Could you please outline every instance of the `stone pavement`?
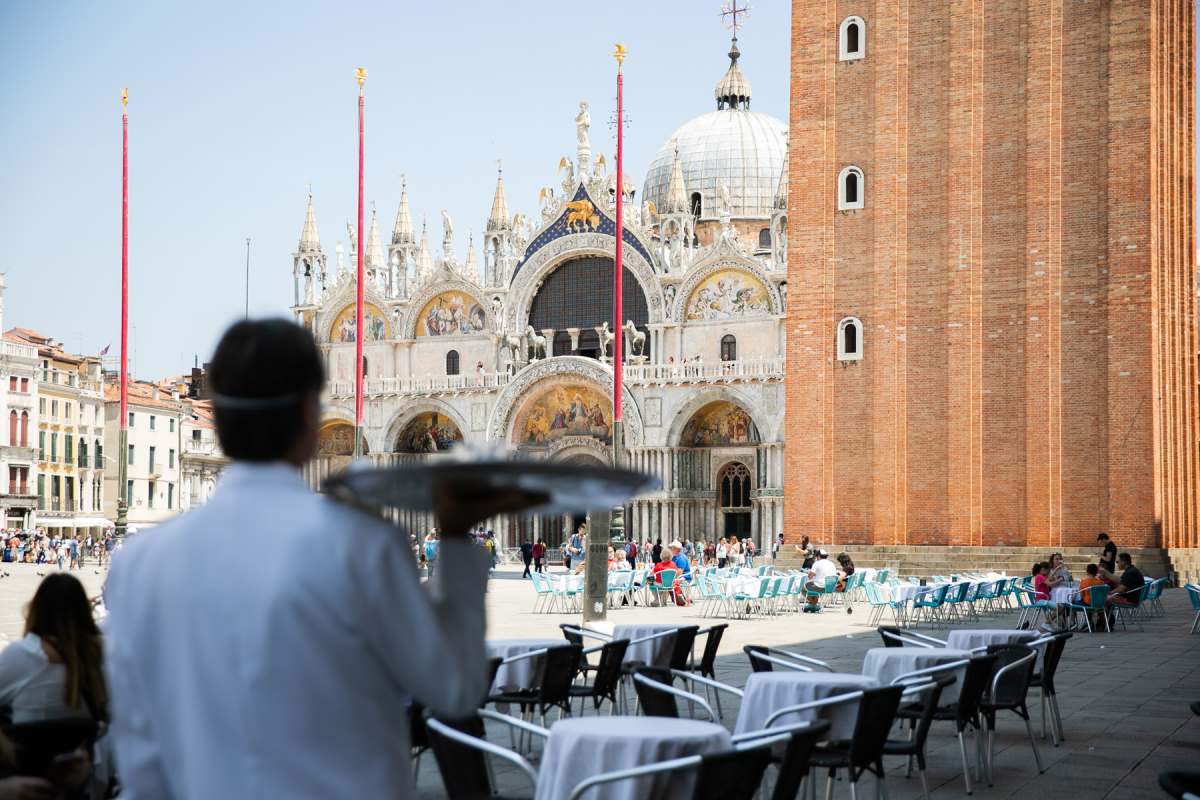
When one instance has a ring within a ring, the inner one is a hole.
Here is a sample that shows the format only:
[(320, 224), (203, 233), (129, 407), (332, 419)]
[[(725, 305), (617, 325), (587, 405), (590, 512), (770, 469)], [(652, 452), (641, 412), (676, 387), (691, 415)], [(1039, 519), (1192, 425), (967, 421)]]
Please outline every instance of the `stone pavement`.
[[(0, 645), (19, 639), (24, 635), (24, 609), (33, 596), (42, 577), (58, 570), (48, 564), (38, 565), (10, 563), (0, 563)], [(99, 568), (91, 558), (83, 568), (70, 572), (82, 582), (89, 597), (97, 596), (102, 588), (106, 571)]]
[[(1182, 589), (1164, 592), (1165, 617), (1146, 622), (1144, 633), (1133, 628), (1113, 634), (1078, 634), (1068, 642), (1056, 681), (1067, 740), (1057, 748), (1039, 737), (1038, 746), (1048, 771), (1039, 777), (1022, 722), (1013, 714), (1001, 715), (997, 723), (996, 786), (975, 787), (975, 798), (1079, 797), (1136, 799), (1165, 797), (1156, 785), (1157, 774), (1168, 767), (1200, 763), (1200, 719), (1192, 716), (1188, 704), (1200, 698), (1200, 634), (1188, 636), (1193, 613)], [(695, 608), (638, 608), (609, 611), (609, 622), (674, 621), (704, 627), (715, 622), (730, 622), (718, 657), (717, 678), (740, 688), (751, 670), (741, 647), (750, 643), (784, 647), (827, 661), (836, 671), (859, 672), (866, 649), (882, 644), (876, 631), (868, 625), (864, 603), (850, 615), (837, 608), (818, 615), (789, 614), (774, 618), (737, 621), (704, 619)], [(488, 586), (488, 638), (558, 637), (560, 622), (579, 622), (579, 615), (530, 613), (533, 588), (509, 568), (501, 568)], [(928, 778), (934, 798), (965, 797), (956, 740), (950, 723), (935, 723), (928, 742)], [(921, 798), (919, 779), (906, 779), (904, 758), (887, 759), (889, 793), (892, 798)], [(431, 754), (423, 759), (419, 784), (422, 798), (442, 797), (441, 783)], [(732, 729), (737, 714), (736, 697), (723, 695), (725, 724)], [(987, 618), (975, 627), (1012, 627), (1015, 613)], [(1029, 693), (1035, 733), (1041, 734), (1038, 691)], [(503, 786), (523, 791), (523, 784), (501, 769)], [(489, 737), (507, 747), (508, 734), (495, 730)], [(847, 783), (837, 783), (834, 797), (848, 797)], [(945, 631), (921, 629), (944, 639)], [(873, 790), (869, 777), (862, 788)], [(823, 775), (817, 789), (825, 789)]]

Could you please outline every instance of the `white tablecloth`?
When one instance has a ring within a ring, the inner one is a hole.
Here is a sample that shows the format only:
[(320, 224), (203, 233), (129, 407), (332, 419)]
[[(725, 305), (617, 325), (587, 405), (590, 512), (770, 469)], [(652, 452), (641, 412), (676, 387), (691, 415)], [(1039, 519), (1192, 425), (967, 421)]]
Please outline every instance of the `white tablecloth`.
[(723, 590), (725, 598), (731, 598), (738, 594), (745, 594), (753, 596), (757, 596), (758, 591), (762, 578), (754, 576), (739, 576), (726, 580), (723, 586)]
[[(508, 664), (501, 665), (492, 686), (492, 692), (506, 691), (518, 689), (533, 688), (542, 661), (542, 657), (531, 657)], [(487, 658), (499, 657), (503, 659), (540, 649), (561, 646), (567, 644), (566, 639), (523, 639), (489, 640), (486, 643)]]
[[(945, 663), (969, 658), (972, 654), (965, 649), (908, 647), (892, 648), (881, 647), (868, 650), (863, 663), (862, 674), (872, 676), (882, 685), (890, 685), (894, 679), (904, 674)], [(965, 667), (957, 671), (957, 681), (943, 690), (940, 701), (940, 705), (957, 702), (965, 669)]]
[[(564, 800), (576, 785), (594, 775), (692, 755), (703, 755), (731, 749), (730, 735), (723, 726), (694, 720), (656, 717), (590, 716), (561, 720), (552, 726), (541, 763), (536, 798), (540, 800)], [(695, 773), (677, 772), (668, 775), (606, 784), (590, 791), (584, 800), (682, 800), (691, 796)]]
[(962, 650), (971, 650), (995, 644), (1021, 644), (1038, 638), (1042, 635), (1038, 631), (1010, 629), (958, 629), (950, 632), (947, 638), (947, 647)]
[[(651, 666), (668, 667), (674, 644), (674, 637), (661, 637), (653, 640), (631, 645), (626, 652), (624, 663), (639, 661)], [(633, 640), (666, 631), (676, 631), (680, 624), (657, 624), (621, 624), (614, 626), (612, 638)]]
[(933, 591), (936, 587), (932, 584), (925, 586), (921, 586), (909, 583), (902, 583), (897, 586), (891, 587), (892, 599), (910, 602), (917, 596)]
[[(880, 683), (873, 677), (859, 674), (791, 671), (779, 671), (752, 673), (747, 679), (735, 729), (738, 734), (762, 729), (772, 714), (786, 707), (818, 700), (863, 689), (877, 687)], [(772, 726), (781, 726), (809, 720), (827, 719), (831, 721), (830, 739), (848, 739), (853, 735), (858, 708), (858, 702), (846, 702), (828, 708), (791, 714), (779, 718)]]
[[(1079, 591), (1078, 584), (1064, 584), (1050, 589), (1050, 600), (1057, 604), (1066, 605), (1072, 603), (1072, 595), (1074, 595)], [(1079, 598), (1077, 596), (1074, 601), (1079, 602)]]

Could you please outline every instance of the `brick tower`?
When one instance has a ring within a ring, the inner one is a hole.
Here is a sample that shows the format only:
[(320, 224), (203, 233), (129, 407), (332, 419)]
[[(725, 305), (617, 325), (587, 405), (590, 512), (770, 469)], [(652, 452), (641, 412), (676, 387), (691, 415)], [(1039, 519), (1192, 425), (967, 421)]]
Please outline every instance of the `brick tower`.
[(1197, 548), (1197, 397), (1194, 211), (1193, 5), (1185, 0), (966, 2), (793, 0), (791, 70), (786, 536), (835, 543), (1066, 547), (1093, 545), (1098, 531), (1108, 531), (1122, 547)]

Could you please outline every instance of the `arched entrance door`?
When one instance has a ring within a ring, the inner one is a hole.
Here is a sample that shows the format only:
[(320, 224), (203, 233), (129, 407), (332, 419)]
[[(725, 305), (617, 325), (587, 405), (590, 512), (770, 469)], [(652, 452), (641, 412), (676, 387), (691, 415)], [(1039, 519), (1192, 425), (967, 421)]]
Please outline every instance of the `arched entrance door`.
[(719, 509), (723, 517), (723, 533), (727, 536), (747, 537), (751, 535), (751, 472), (743, 462), (731, 462), (723, 467), (718, 478)]

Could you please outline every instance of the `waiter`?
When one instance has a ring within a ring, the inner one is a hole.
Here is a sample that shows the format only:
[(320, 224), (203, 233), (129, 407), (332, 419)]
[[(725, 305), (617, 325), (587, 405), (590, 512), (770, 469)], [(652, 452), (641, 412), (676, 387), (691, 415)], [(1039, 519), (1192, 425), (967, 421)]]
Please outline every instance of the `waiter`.
[[(232, 460), (211, 502), (132, 541), (116, 556), (108, 579), (106, 663), (112, 701), (112, 733), (124, 799), (365, 798), (413, 797), (406, 708), (411, 698), (443, 716), (460, 717), (474, 711), (486, 690), (484, 643), (487, 558), (465, 538), (472, 525), (497, 513), (521, 509), (542, 498), (521, 494), (480, 494), (462, 486), (440, 487), (436, 501), (442, 535), (440, 558), (450, 566), (423, 588), (405, 537), (394, 526), (309, 491), (299, 472), (317, 446), (323, 378), (322, 358), (309, 332), (285, 320), (241, 321), (224, 333), (209, 372), (220, 446)], [(246, 557), (259, 551), (274, 554), (268, 559)]]

